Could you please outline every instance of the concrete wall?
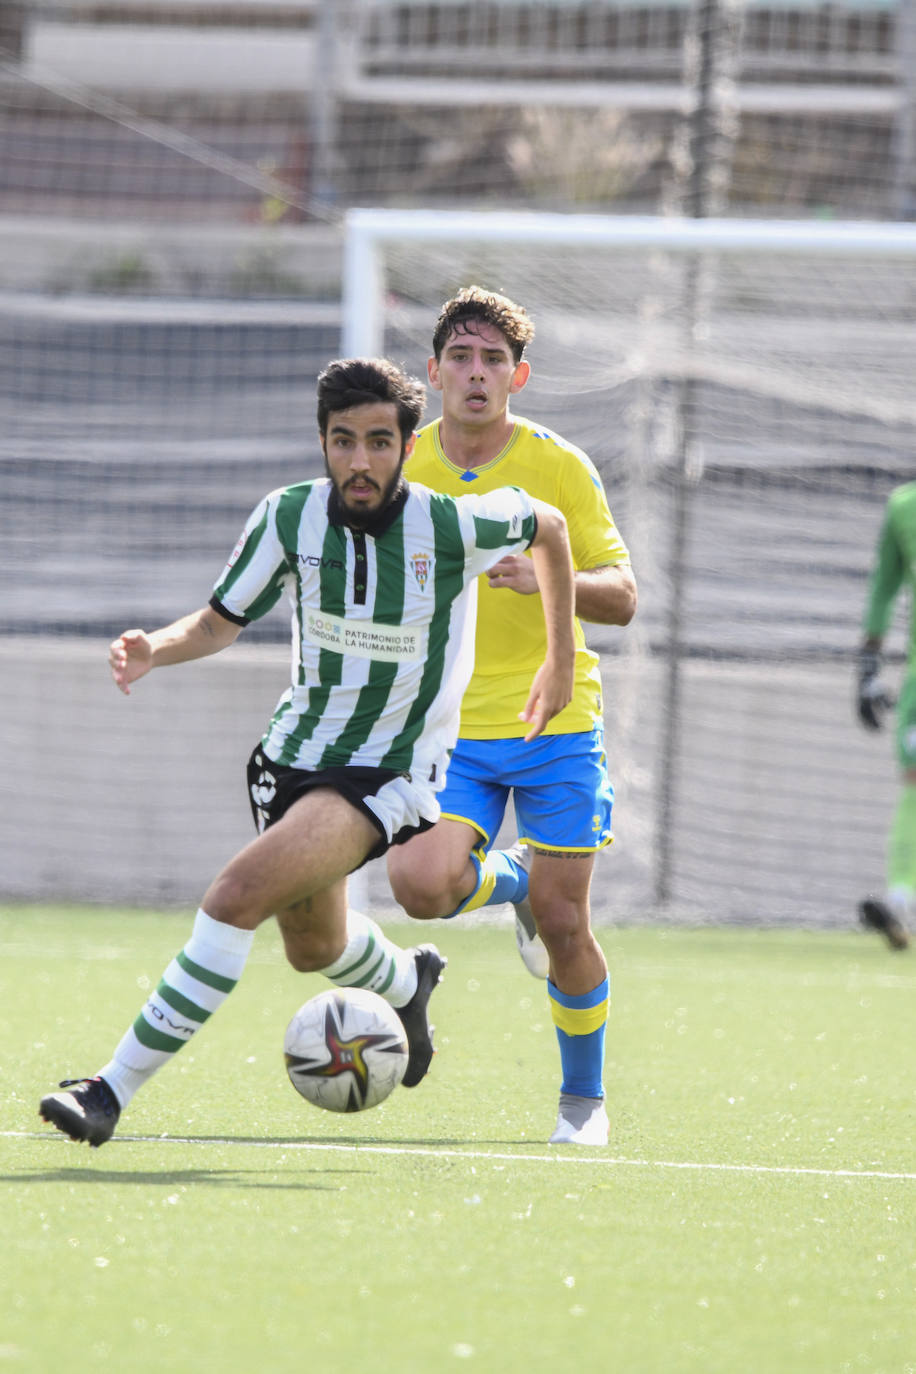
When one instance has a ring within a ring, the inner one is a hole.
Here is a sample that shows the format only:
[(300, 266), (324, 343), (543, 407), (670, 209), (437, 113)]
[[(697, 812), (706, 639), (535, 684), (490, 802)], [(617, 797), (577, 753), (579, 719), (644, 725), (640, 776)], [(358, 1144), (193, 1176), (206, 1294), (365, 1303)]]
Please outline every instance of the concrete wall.
[[(614, 846), (599, 857), (594, 888), (595, 920), (681, 918), (849, 927), (861, 894), (883, 883), (884, 841), (897, 792), (890, 736), (868, 736), (853, 722), (850, 667), (697, 663), (684, 666), (682, 736), (671, 838), (673, 902), (661, 913), (655, 901), (662, 668), (649, 660), (616, 658), (604, 666), (608, 755), (616, 789)], [(124, 698), (108, 679), (106, 643), (95, 640), (0, 638), (0, 749), (5, 762), (0, 783), (0, 898), (195, 906), (213, 875), (253, 835), (244, 782), (244, 764), (288, 678), (286, 650), (239, 644), (217, 658), (155, 673)], [(394, 910), (383, 863), (367, 868), (368, 901), (379, 913)]]

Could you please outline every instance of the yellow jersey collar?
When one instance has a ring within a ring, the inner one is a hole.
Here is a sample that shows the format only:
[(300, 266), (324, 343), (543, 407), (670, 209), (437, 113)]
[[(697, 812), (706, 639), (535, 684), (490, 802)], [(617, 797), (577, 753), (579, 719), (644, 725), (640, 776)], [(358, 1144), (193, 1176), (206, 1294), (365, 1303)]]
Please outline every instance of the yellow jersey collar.
[(469, 469), (457, 465), (449, 459), (442, 446), (440, 438), (440, 420), (435, 420), (430, 425), (435, 453), (444, 466), (460, 478), (466, 476), (470, 477), (490, 472), (507, 457), (519, 438), (522, 431), (522, 426), (519, 420), (514, 420), (512, 433), (503, 448), (489, 461)]

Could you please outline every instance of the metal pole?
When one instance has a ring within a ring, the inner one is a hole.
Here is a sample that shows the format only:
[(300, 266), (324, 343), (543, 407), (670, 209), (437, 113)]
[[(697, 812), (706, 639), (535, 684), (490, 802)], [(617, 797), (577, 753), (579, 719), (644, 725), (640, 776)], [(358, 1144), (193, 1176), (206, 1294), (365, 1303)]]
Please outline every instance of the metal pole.
[[(677, 441), (669, 563), (670, 599), (668, 608), (662, 730), (657, 798), (655, 900), (666, 905), (673, 898), (673, 856), (681, 746), (682, 663), (685, 652), (684, 611), (694, 491), (702, 473), (702, 454), (697, 424), (698, 382), (692, 376), (678, 381), (676, 403)], [(725, 199), (734, 130), (726, 105), (730, 79), (737, 64), (740, 35), (740, 13), (734, 6), (728, 13), (722, 0), (696, 0), (685, 40), (685, 72), (692, 95), (692, 107), (688, 116), (686, 162), (683, 172), (683, 209), (689, 218), (700, 219), (715, 213)], [(710, 262), (692, 254), (686, 262), (681, 310), (682, 336), (685, 356), (694, 346), (705, 314)]]
[(335, 173), (337, 142), (337, 109), (338, 105), (337, 76), (339, 70), (340, 12), (339, 2), (319, 3), (314, 62), (312, 76), (311, 115), (312, 176), (311, 193), (314, 199), (322, 205), (330, 205), (335, 201), (337, 194)]
[(899, 0), (897, 12), (896, 50), (897, 54), (899, 99), (894, 132), (894, 159), (895, 163), (894, 212), (899, 220), (916, 220), (916, 0)]

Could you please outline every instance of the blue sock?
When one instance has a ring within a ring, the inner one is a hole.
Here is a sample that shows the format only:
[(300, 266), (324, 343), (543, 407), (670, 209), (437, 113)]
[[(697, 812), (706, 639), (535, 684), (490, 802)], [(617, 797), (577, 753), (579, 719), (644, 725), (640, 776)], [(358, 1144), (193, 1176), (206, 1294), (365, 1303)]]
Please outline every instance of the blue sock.
[(528, 894), (528, 874), (507, 851), (493, 850), (485, 853), (480, 846), (471, 851), (470, 858), (478, 873), (478, 881), (474, 890), (449, 916), (491, 905), (521, 902)]
[(529, 881), (528, 874), (507, 851), (491, 850), (486, 857), (486, 867), (490, 868), (494, 875), (494, 885), (489, 904), (516, 903), (523, 901), (527, 897)]
[(561, 1092), (586, 1097), (599, 1098), (604, 1096), (603, 1077), (607, 1018), (609, 1002), (609, 981), (606, 977), (596, 988), (587, 994), (575, 996), (563, 993), (549, 979), (547, 984), (552, 1016), (555, 1024), (560, 1053), (562, 1072)]

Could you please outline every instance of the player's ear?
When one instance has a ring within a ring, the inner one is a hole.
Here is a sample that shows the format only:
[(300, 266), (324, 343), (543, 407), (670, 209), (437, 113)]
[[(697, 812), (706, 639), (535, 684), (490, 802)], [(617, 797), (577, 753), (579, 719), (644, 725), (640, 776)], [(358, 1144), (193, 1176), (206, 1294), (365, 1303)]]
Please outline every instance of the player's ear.
[(439, 372), (439, 366), (437, 357), (433, 356), (428, 359), (427, 366), (427, 370), (430, 383), (433, 388), (438, 391), (442, 390)]
[(405, 460), (411, 456), (417, 439), (417, 433), (413, 432), (406, 441), (404, 447), (404, 456)]
[(531, 368), (529, 363), (523, 359), (516, 365), (510, 387), (510, 393), (514, 394), (522, 390), (529, 380), (531, 373)]

